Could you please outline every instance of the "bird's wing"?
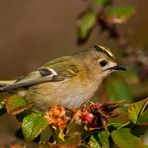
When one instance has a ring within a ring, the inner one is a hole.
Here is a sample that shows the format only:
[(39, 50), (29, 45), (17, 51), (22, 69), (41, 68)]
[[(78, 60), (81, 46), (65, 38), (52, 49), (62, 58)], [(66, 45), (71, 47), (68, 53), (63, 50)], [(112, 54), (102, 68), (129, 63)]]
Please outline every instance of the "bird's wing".
[(62, 57), (64, 58), (59, 58), (52, 61), (43, 66), (35, 71), (34, 71), (23, 77), (22, 77), (14, 82), (13, 84), (7, 85), (3, 87), (0, 87), (0, 92), (8, 90), (16, 89), (21, 87), (25, 87), (29, 86), (34, 85), (45, 82), (55, 82), (62, 81), (66, 80), (75, 76), (79, 73), (79, 69), (78, 68), (70, 59), (70, 57)]

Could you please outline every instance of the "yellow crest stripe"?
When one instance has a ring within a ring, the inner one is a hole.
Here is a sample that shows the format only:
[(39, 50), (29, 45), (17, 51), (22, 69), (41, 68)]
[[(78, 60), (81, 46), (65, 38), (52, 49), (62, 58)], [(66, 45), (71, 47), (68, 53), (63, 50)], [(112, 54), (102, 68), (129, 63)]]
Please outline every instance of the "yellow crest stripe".
[(100, 45), (96, 45), (95, 48), (100, 51), (103, 52), (109, 56), (109, 57), (114, 58), (114, 56), (110, 50), (109, 48), (104, 47)]

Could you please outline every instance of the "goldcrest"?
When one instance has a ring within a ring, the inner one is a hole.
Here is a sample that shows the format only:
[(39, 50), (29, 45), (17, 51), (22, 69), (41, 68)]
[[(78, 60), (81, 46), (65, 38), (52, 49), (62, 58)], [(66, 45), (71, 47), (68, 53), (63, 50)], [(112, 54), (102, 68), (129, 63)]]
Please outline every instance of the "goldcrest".
[(113, 72), (119, 70), (125, 70), (125, 68), (118, 66), (113, 55), (109, 49), (102, 46), (97, 45), (92, 48), (85, 50), (71, 56), (64, 56), (53, 60), (36, 70), (24, 76), (12, 81), (0, 81), (0, 92), (9, 91), (7, 92), (15, 93), (18, 95), (24, 96), (28, 102), (32, 103), (39, 109), (45, 111), (51, 107), (56, 105), (60, 105), (72, 110), (80, 107), (91, 99), (94, 94), (103, 80)]

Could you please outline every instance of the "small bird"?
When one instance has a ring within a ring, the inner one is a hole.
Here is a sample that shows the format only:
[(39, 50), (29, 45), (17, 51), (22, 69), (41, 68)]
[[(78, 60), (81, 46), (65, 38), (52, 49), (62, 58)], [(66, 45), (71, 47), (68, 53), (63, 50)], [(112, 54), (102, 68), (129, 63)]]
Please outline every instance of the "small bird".
[(43, 111), (47, 111), (51, 107), (58, 105), (60, 105), (68, 109), (74, 110), (74, 109), (79, 108), (84, 104), (90, 101), (90, 100), (96, 91), (103, 80), (113, 72), (119, 70), (126, 70), (124, 67), (118, 66), (113, 55), (109, 49), (99, 45), (95, 45), (95, 46), (86, 50), (80, 52), (71, 56), (64, 56), (53, 60), (36, 70), (24, 76), (12, 81), (0, 81), (0, 92), (9, 91), (7, 92), (15, 93), (20, 96), (24, 96), (28, 102), (33, 103), (36, 108)]

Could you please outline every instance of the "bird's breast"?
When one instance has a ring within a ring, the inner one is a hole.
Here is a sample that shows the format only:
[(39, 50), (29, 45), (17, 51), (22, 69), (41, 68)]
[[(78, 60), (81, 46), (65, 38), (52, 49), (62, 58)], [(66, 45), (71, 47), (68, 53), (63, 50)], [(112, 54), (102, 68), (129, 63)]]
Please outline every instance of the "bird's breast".
[(87, 78), (81, 77), (83, 76), (63, 81), (55, 82), (48, 82), (37, 85), (35, 85), (29, 88), (27, 96), (27, 98), (29, 102), (33, 102), (37, 107), (43, 110), (47, 110), (50, 107), (56, 105), (61, 105), (67, 108), (72, 109), (78, 108), (92, 97), (96, 90), (99, 84), (100, 83), (96, 80), (90, 80)]

